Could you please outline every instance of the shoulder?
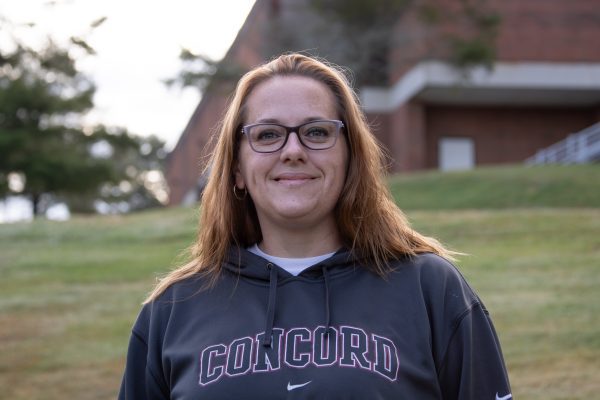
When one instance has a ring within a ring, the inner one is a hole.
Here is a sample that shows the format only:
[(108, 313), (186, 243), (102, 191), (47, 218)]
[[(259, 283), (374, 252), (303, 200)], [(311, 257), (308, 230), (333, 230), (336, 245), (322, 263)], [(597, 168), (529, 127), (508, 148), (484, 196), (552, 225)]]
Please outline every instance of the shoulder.
[(404, 270), (409, 270), (417, 274), (423, 279), (425, 283), (440, 283), (448, 281), (453, 281), (460, 282), (465, 280), (457, 267), (450, 261), (434, 253), (422, 253), (412, 256), (408, 256), (397, 260), (392, 263), (393, 270), (400, 273)]
[(424, 253), (397, 261), (394, 265), (395, 269), (395, 273), (402, 273), (403, 269), (410, 270), (418, 282), (423, 297), (426, 302), (434, 308), (440, 308), (452, 314), (459, 314), (472, 308), (481, 303), (479, 298), (457, 267), (451, 262), (438, 255), (431, 253)]
[(197, 277), (191, 277), (174, 283), (167, 288), (164, 292), (150, 302), (144, 304), (134, 325), (133, 331), (142, 337), (146, 336), (148, 331), (157, 329), (160, 330), (166, 326), (170, 320), (172, 312), (178, 305), (186, 302), (192, 299), (206, 287), (206, 283), (204, 279)]

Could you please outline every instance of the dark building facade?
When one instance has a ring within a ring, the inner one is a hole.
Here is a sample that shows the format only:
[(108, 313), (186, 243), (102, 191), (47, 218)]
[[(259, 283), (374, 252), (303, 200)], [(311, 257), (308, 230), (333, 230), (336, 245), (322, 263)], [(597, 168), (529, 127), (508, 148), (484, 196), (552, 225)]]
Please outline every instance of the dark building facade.
[[(451, 63), (446, 37), (469, 35), (469, 27), (456, 18), (438, 18), (434, 25), (424, 22), (419, 7), (411, 7), (399, 15), (390, 32), (387, 60), (386, 80), (378, 86), (359, 87), (361, 102), (376, 135), (390, 156), (390, 171), (397, 172), (431, 169), (453, 170), (485, 165), (522, 162), (536, 152), (600, 120), (600, 0), (545, 1), (517, 0), (490, 0), (484, 3), (500, 20), (494, 36), (495, 59), (492, 68), (478, 66), (459, 70)], [(212, 86), (202, 99), (170, 156), (166, 175), (170, 190), (170, 204), (190, 203), (197, 200), (202, 165), (211, 149), (209, 138), (215, 130), (226, 106), (226, 99), (233, 89), (232, 84), (224, 82)], [(248, 69), (269, 59), (275, 34), (265, 28), (279, 18), (301, 12), (306, 5), (305, 0), (258, 0), (224, 60)], [(456, 15), (462, 2), (455, 0), (435, 1), (439, 15)], [(326, 58), (328, 51), (316, 45), (310, 48)]]

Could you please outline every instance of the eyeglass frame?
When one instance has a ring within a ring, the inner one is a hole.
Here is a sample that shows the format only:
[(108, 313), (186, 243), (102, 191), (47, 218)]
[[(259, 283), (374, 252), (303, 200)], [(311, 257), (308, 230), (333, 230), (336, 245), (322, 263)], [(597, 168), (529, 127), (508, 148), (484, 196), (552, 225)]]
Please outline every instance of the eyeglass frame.
[[(240, 133), (248, 137), (248, 142), (252, 150), (258, 153), (265, 154), (274, 153), (284, 148), (288, 140), (291, 133), (295, 132), (301, 145), (310, 150), (320, 151), (321, 150), (327, 150), (333, 147), (337, 142), (340, 132), (345, 126), (344, 122), (340, 120), (335, 120), (321, 119), (319, 120), (314, 120), (306, 122), (297, 126), (291, 127), (282, 124), (265, 122), (246, 125), (242, 126), (240, 130)], [(281, 127), (285, 129), (286, 133), (285, 139), (280, 147), (275, 150), (267, 151), (262, 151), (256, 150), (251, 141), (246, 130), (259, 125), (268, 125)], [(336, 123), (337, 127), (332, 145), (324, 148), (313, 148), (304, 143), (299, 133), (299, 129), (306, 125), (318, 122), (331, 122)]]

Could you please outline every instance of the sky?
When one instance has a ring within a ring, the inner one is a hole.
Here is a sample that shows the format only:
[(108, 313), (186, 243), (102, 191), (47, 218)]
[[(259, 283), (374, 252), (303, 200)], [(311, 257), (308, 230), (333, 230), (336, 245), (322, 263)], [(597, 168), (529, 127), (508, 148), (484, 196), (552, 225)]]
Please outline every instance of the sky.
[[(79, 60), (78, 66), (91, 77), (98, 87), (95, 96), (95, 110), (86, 117), (86, 122), (125, 127), (134, 134), (143, 135), (155, 134), (166, 142), (168, 148), (173, 148), (200, 99), (200, 94), (194, 89), (167, 88), (162, 81), (175, 76), (182, 66), (178, 57), (182, 47), (218, 60), (223, 57), (236, 36), (255, 0), (53, 0), (0, 0), (0, 14), (16, 24), (31, 22), (37, 23), (34, 29), (23, 28), (18, 32), (32, 43), (40, 43), (40, 37), (49, 34), (57, 40), (65, 42), (71, 36), (83, 36), (98, 54)], [(101, 17), (107, 17), (106, 21), (90, 33), (90, 24)]]
[[(110, 126), (126, 127), (131, 133), (139, 135), (155, 135), (165, 141), (169, 149), (173, 148), (200, 100), (200, 94), (194, 89), (167, 88), (162, 80), (175, 77), (181, 67), (179, 56), (182, 47), (215, 59), (221, 59), (235, 38), (255, 0), (4, 0), (0, 0), (0, 15), (16, 25), (17, 35), (29, 45), (39, 46), (48, 35), (58, 42), (66, 43), (71, 36), (83, 36), (98, 54), (78, 60), (78, 67), (92, 78), (98, 88), (94, 97), (95, 109), (85, 117), (88, 124), (100, 123)], [(28, 201), (19, 196), (0, 202), (0, 223), (32, 218)], [(102, 25), (90, 32), (90, 24), (102, 17), (108, 17)], [(55, 220), (69, 217), (63, 206), (56, 211)], [(10, 45), (10, 41), (0, 30), (0, 47)], [(31, 22), (36, 24), (33, 29), (20, 25)]]

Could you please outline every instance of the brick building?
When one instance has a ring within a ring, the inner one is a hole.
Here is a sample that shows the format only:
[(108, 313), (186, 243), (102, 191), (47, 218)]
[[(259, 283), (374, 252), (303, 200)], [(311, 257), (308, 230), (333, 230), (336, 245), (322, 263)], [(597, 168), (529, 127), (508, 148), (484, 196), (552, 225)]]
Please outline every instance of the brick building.
[[(495, 38), (495, 60), (493, 68), (477, 67), (467, 70), (458, 70), (447, 61), (447, 49), (442, 38), (449, 33), (468, 29), (452, 18), (442, 19), (433, 27), (423, 22), (416, 6), (401, 14), (393, 27), (386, 81), (380, 86), (359, 88), (362, 104), (377, 137), (388, 150), (392, 162), (390, 167), (393, 172), (432, 169), (452, 170), (484, 165), (521, 162), (541, 148), (546, 147), (600, 120), (600, 0), (544, 1), (520, 0), (487, 0), (487, 7), (501, 18)], [(209, 138), (215, 129), (226, 105), (226, 100), (233, 88), (232, 83), (221, 82), (206, 92), (169, 157), (166, 175), (171, 192), (170, 204), (191, 203), (197, 199), (202, 161), (210, 150)], [(248, 69), (271, 57), (269, 44), (273, 35), (263, 28), (276, 19), (300, 12), (306, 0), (258, 0), (224, 60)], [(460, 2), (456, 0), (441, 0), (436, 3), (440, 10), (451, 12)], [(310, 48), (326, 56), (317, 45)]]

